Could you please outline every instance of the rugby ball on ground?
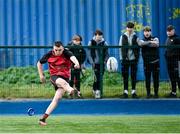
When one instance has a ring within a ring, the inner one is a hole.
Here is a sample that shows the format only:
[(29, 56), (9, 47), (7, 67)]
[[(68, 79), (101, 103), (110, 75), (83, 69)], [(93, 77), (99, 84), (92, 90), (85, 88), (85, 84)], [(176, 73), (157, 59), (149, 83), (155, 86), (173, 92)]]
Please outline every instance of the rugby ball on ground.
[(117, 72), (118, 68), (118, 63), (115, 57), (109, 57), (109, 58), (107, 62), (107, 68), (108, 72)]

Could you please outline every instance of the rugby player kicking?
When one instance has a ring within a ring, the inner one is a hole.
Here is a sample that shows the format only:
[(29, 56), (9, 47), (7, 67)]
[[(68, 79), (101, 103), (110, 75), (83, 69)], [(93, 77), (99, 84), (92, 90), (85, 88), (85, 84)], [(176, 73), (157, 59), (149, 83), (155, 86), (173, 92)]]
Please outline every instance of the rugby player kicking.
[(56, 107), (60, 99), (61, 99), (65, 92), (67, 92), (71, 95), (72, 94), (74, 94), (75, 89), (74, 89), (69, 85), (68, 81), (69, 81), (71, 65), (74, 64), (74, 68), (80, 68), (79, 63), (75, 56), (69, 50), (64, 48), (62, 42), (60, 41), (58, 41), (54, 43), (53, 50), (50, 51), (46, 54), (37, 62), (37, 66), (40, 79), (40, 80), (43, 84), (45, 82), (45, 78), (42, 65), (48, 62), (48, 66), (50, 74), (50, 78), (51, 82), (54, 86), (56, 91), (53, 99), (42, 117), (39, 121), (39, 124), (43, 126), (47, 125), (46, 120), (48, 117)]

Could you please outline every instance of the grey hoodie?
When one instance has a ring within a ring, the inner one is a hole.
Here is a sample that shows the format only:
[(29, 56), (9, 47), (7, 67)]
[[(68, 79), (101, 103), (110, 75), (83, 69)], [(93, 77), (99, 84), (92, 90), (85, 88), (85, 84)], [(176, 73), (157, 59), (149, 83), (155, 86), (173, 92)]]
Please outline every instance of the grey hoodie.
[[(100, 64), (100, 55), (101, 55), (100, 51), (97, 51), (100, 49), (95, 49), (95, 57), (94, 62), (91, 56), (91, 50), (90, 49), (87, 51), (88, 59), (91, 65), (96, 64)], [(106, 41), (104, 39), (103, 37), (102, 40), (98, 42), (96, 42), (98, 47), (98, 45), (100, 45), (104, 40), (105, 42), (104, 41), (104, 46), (107, 46), (108, 45)], [(108, 58), (108, 53), (109, 52), (105, 53), (105, 62)], [(88, 46), (92, 46), (92, 44), (91, 39), (88, 43)], [(95, 40), (95, 35), (93, 38), (94, 42)]]

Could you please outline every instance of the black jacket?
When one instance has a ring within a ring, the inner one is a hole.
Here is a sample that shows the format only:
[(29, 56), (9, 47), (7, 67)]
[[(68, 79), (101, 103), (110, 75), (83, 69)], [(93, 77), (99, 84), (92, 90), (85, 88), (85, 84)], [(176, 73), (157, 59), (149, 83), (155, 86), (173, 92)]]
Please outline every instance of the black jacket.
[(81, 44), (80, 45), (76, 45), (72, 43), (74, 42), (70, 42), (70, 44), (69, 42), (67, 46), (73, 46), (68, 49), (72, 52), (79, 62), (80, 65), (83, 64), (86, 58), (86, 52), (83, 48)]
[(178, 58), (180, 61), (180, 37), (179, 36), (175, 34), (175, 35), (172, 36), (167, 38), (166, 43), (165, 42), (166, 46), (170, 46), (175, 45), (179, 46), (179, 48), (168, 47), (165, 52), (165, 57), (168, 58)]
[[(98, 56), (98, 59), (101, 60), (99, 58), (102, 56), (103, 59), (102, 59), (105, 63), (106, 62), (109, 56), (108, 51), (108, 49), (107, 48), (103, 48), (103, 50), (104, 51), (100, 52), (100, 49), (95, 48), (91, 48), (90, 51), (90, 55), (93, 61), (93, 62), (97, 64), (95, 61), (95, 60)], [(93, 38), (90, 42), (92, 43), (90, 43), (91, 45), (89, 46), (94, 46), (105, 47), (106, 45), (105, 40), (104, 40), (101, 42), (97, 44), (97, 43)], [(100, 61), (98, 61), (99, 64), (100, 62)], [(101, 55), (102, 53), (104, 55)], [(96, 52), (97, 50), (97, 54)]]
[[(127, 59), (127, 55), (128, 51), (129, 48), (126, 46), (130, 46), (128, 44), (128, 37), (124, 34), (122, 37), (122, 58), (123, 60)], [(135, 56), (135, 60), (137, 60), (138, 62), (139, 56), (139, 49), (137, 41), (137, 37), (135, 34), (132, 39), (132, 44), (133, 48), (132, 49)]]
[[(150, 63), (154, 61), (159, 60), (159, 48), (157, 47), (151, 47), (149, 42), (149, 45), (142, 46), (142, 56), (145, 64), (146, 63)], [(145, 41), (149, 41), (154, 40), (155, 37), (150, 36), (149, 38), (144, 37), (143, 41), (144, 40)]]

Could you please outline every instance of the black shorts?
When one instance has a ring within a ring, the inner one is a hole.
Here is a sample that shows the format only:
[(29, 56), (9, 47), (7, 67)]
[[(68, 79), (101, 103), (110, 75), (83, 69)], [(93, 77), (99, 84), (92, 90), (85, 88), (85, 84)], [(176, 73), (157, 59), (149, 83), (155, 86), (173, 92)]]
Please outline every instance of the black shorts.
[(59, 75), (54, 75), (50, 77), (50, 80), (53, 85), (56, 91), (58, 88), (58, 87), (55, 82), (57, 82), (55, 81), (59, 78), (65, 79), (64, 80), (69, 83), (69, 79)]

